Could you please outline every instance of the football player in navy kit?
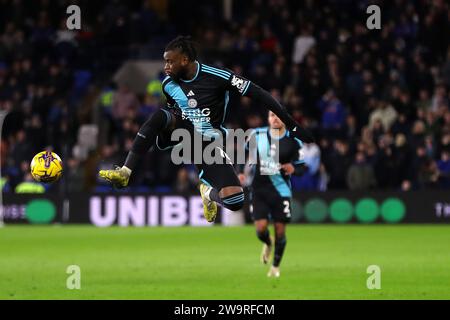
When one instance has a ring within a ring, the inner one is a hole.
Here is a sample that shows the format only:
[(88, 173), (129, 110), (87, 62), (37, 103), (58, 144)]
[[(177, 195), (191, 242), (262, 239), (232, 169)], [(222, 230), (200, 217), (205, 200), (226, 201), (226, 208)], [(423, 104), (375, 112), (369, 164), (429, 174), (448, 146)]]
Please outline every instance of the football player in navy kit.
[[(300, 127), (281, 105), (266, 91), (250, 81), (230, 71), (200, 63), (197, 59), (197, 53), (193, 44), (189, 37), (179, 36), (170, 42), (166, 47), (164, 54), (164, 70), (167, 76), (162, 83), (163, 91), (167, 99), (167, 106), (154, 113), (143, 125), (137, 134), (123, 166), (114, 170), (101, 170), (98, 174), (118, 188), (128, 186), (129, 177), (141, 157), (154, 145), (161, 146), (168, 146), (171, 134), (176, 128), (184, 128), (194, 135), (214, 136), (217, 131), (226, 133), (223, 123), (227, 112), (229, 93), (234, 92), (253, 99), (275, 113), (286, 125), (291, 134), (305, 141), (312, 141), (313, 137), (309, 132)], [(225, 163), (197, 164), (200, 181), (200, 191), (203, 201), (205, 219), (210, 222), (214, 221), (217, 213), (217, 203), (233, 211), (241, 209), (244, 202), (244, 193), (232, 164), (225, 153), (223, 157), (228, 159)]]
[[(250, 212), (255, 223), (257, 237), (263, 242), (263, 249), (261, 255), (261, 262), (265, 264), (269, 262), (272, 250), (274, 247), (274, 255), (271, 267), (268, 274), (269, 277), (280, 277), (280, 265), (286, 244), (286, 225), (291, 219), (291, 202), (292, 194), (290, 180), (292, 174), (301, 175), (305, 169), (302, 153), (303, 142), (299, 139), (291, 136), (284, 124), (273, 112), (269, 112), (268, 121), (270, 127), (256, 128), (254, 134), (256, 141), (256, 145), (247, 144), (250, 148), (249, 152), (256, 160), (254, 164), (246, 166), (245, 174), (240, 174), (239, 178), (242, 185), (249, 186), (251, 195)], [(268, 225), (270, 218), (273, 222), (275, 231), (275, 242), (270, 236)]]

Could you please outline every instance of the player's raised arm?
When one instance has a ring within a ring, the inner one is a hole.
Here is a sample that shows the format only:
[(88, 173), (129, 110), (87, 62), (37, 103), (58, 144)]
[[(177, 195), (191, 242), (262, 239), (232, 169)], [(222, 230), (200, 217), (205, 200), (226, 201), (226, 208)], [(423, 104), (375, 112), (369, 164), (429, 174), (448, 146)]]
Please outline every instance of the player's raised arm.
[(303, 128), (298, 124), (281, 104), (268, 92), (257, 85), (250, 82), (246, 94), (248, 97), (257, 101), (271, 111), (280, 118), (281, 121), (285, 124), (287, 129), (296, 137), (307, 143), (314, 142), (314, 138), (312, 134), (307, 130)]
[(277, 100), (273, 98), (271, 94), (259, 86), (240, 76), (232, 74), (229, 80), (228, 85), (229, 89), (255, 100), (279, 117), (281, 121), (285, 124), (288, 130), (296, 137), (307, 143), (315, 142), (311, 133), (307, 130), (301, 127), (292, 117), (287, 111)]

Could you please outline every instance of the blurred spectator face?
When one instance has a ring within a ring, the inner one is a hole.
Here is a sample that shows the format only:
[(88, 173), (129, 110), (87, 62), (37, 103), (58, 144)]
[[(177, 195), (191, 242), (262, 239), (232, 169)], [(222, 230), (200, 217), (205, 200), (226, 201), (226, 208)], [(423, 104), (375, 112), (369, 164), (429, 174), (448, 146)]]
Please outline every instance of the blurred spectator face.
[(24, 130), (20, 130), (17, 132), (16, 139), (17, 143), (22, 143), (24, 142), (26, 138), (26, 134)]
[(383, 127), (382, 123), (380, 119), (377, 119), (374, 124), (373, 129), (375, 131), (383, 131)]
[(378, 141), (378, 145), (379, 149), (384, 149), (388, 147), (388, 145), (386, 139), (384, 137), (380, 137), (380, 139)]
[(22, 70), (23, 72), (27, 72), (31, 70), (32, 64), (32, 63), (30, 59), (26, 59), (22, 61)]
[(348, 150), (348, 145), (344, 142), (340, 140), (337, 140), (335, 143), (335, 148), (339, 154), (343, 155), (347, 154)]
[(374, 85), (370, 83), (366, 83), (368, 84), (365, 84), (363, 90), (365, 95), (369, 96), (373, 94), (374, 92)]
[(303, 122), (305, 118), (304, 119), (303, 114), (299, 109), (295, 109), (292, 113), (293, 118), (298, 122), (301, 123)]
[(346, 118), (346, 120), (347, 126), (351, 128), (356, 127), (356, 118), (352, 115), (348, 115)]
[(329, 147), (329, 143), (328, 139), (324, 138), (323, 137), (320, 141), (320, 147), (323, 149), (327, 149)]
[(434, 142), (433, 144), (433, 137), (429, 135), (425, 137), (425, 144), (428, 146), (433, 146)]
[(374, 145), (367, 147), (366, 155), (367, 154), (369, 156), (374, 156), (377, 152), (377, 150), (375, 146)]
[(442, 137), (441, 141), (442, 145), (449, 145), (450, 143), (450, 134), (446, 134)]
[(133, 143), (133, 139), (129, 138), (128, 137), (125, 141), (125, 150), (127, 151), (131, 150)]
[(276, 99), (278, 100), (282, 100), (281, 99), (280, 91), (276, 89), (271, 89), (273, 90), (270, 90), (271, 95)]
[(234, 73), (241, 74), (243, 73), (243, 69), (242, 66), (238, 65), (234, 65), (232, 69)]
[(31, 127), (36, 128), (40, 128), (42, 125), (41, 119), (40, 119), (39, 115), (33, 115), (32, 119), (31, 120)]
[(434, 114), (432, 111), (428, 111), (426, 114), (426, 120), (428, 124), (432, 124), (433, 123), (435, 119)]
[(177, 173), (177, 181), (180, 182), (184, 182), (189, 180), (189, 178), (187, 170), (185, 168), (181, 168)]
[(358, 61), (357, 61), (353, 63), (353, 70), (356, 74), (357, 73), (361, 72), (362, 68), (362, 64)]
[(241, 97), (240, 100), (240, 102), (241, 106), (245, 108), (245, 107), (250, 108), (251, 106), (251, 100), (249, 98), (245, 97)]
[(364, 152), (366, 149), (365, 144), (361, 142), (360, 141), (357, 145), (357, 148), (358, 152)]
[(401, 102), (405, 104), (409, 102), (410, 101), (410, 97), (409, 93), (405, 92), (402, 92), (400, 96), (400, 98)]
[(103, 158), (108, 158), (113, 155), (114, 151), (114, 150), (113, 146), (109, 145), (105, 145), (104, 147), (103, 145), (102, 151), (101, 153)]
[(444, 162), (448, 162), (450, 159), (450, 152), (448, 151), (443, 151), (441, 155), (441, 160)]
[(413, 126), (412, 133), (415, 135), (419, 135), (424, 133), (425, 131), (425, 126), (423, 122), (419, 120), (415, 122)]
[(263, 121), (261, 117), (258, 115), (254, 114), (249, 116), (248, 115), (247, 122), (248, 127), (253, 128), (259, 127), (262, 126)]
[(299, 95), (295, 94), (296, 95), (291, 96), (288, 102), (289, 105), (294, 108), (296, 107), (300, 107), (302, 102), (302, 98)]
[(324, 98), (324, 100), (329, 101), (331, 101), (337, 99), (336, 95), (335, 94), (334, 90), (330, 89), (325, 93)]
[(384, 74), (385, 72), (385, 66), (382, 60), (378, 60), (376, 64), (376, 69), (379, 74)]
[(337, 67), (338, 62), (337, 57), (333, 54), (332, 54), (327, 57), (327, 61), (329, 68), (333, 68)]
[(132, 127), (132, 123), (131, 120), (125, 120), (123, 123), (123, 129), (126, 131), (130, 131)]
[(356, 163), (361, 164), (365, 162), (365, 154), (362, 152), (358, 152), (355, 157)]
[(133, 109), (128, 109), (126, 112), (126, 118), (130, 120), (132, 120), (136, 118), (137, 116), (137, 111)]
[(397, 134), (395, 139), (395, 143), (397, 147), (401, 147), (405, 145), (406, 143), (406, 138), (404, 134), (398, 133), (400, 134)]
[(285, 127), (284, 123), (271, 111), (269, 111), (268, 118), (268, 122), (271, 129), (281, 129)]
[(422, 88), (419, 92), (419, 99), (422, 100), (428, 100), (429, 98), (429, 94), (427, 90), (423, 89)]
[(402, 113), (400, 115), (399, 113), (398, 121), (401, 123), (405, 123), (406, 121), (406, 115)]
[(369, 141), (372, 141), (372, 133), (369, 127), (368, 128), (367, 126), (362, 129), (362, 135), (361, 133), (362, 140), (367, 141), (365, 142)]
[(435, 94), (436, 98), (441, 98), (441, 99), (445, 97), (446, 91), (445, 86), (441, 85), (440, 85), (436, 87)]
[(365, 82), (369, 82), (373, 80), (373, 76), (370, 70), (364, 70), (363, 75), (363, 79)]
[(417, 109), (417, 117), (420, 119), (424, 119), (426, 114), (424, 110), (422, 109)]
[(37, 89), (37, 96), (39, 97), (43, 97), (45, 94), (45, 88), (43, 86), (39, 86)]
[(450, 124), (450, 111), (447, 111), (444, 116), (444, 120), (445, 124)]
[[(400, 95), (400, 88), (397, 86), (393, 86), (395, 87), (392, 87), (390, 94), (392, 99), (397, 99)], [(396, 80), (395, 78), (394, 80)]]
[(68, 168), (73, 169), (77, 168), (79, 164), (79, 163), (78, 159), (74, 158), (69, 158), (67, 162), (67, 164)]
[(422, 146), (418, 146), (420, 147), (417, 147), (416, 151), (416, 155), (420, 158), (425, 157), (426, 153), (426, 149)]
[(50, 74), (51, 76), (55, 76), (59, 74), (59, 67), (56, 65), (52, 65), (50, 68)]
[(30, 166), (28, 162), (26, 161), (22, 161), (20, 164), (20, 168), (23, 173), (28, 173), (30, 169)]
[(411, 182), (409, 180), (405, 180), (402, 182), (401, 189), (403, 191), (407, 191), (411, 190)]

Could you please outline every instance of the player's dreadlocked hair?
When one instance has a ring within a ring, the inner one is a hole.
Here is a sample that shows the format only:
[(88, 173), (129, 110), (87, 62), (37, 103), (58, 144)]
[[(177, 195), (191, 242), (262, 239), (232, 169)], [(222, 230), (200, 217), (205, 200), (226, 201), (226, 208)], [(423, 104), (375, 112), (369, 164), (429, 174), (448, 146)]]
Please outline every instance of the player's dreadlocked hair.
[(182, 53), (186, 55), (190, 61), (195, 61), (197, 58), (197, 52), (194, 45), (194, 42), (192, 41), (190, 36), (177, 36), (177, 37), (168, 43), (165, 49), (165, 51), (173, 50), (175, 49), (179, 49)]

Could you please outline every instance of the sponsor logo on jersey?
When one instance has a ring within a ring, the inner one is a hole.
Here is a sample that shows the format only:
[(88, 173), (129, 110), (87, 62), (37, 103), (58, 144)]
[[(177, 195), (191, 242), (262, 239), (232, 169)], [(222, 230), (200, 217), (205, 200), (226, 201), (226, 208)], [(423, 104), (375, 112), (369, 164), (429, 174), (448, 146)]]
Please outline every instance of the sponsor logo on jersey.
[(235, 75), (234, 74), (231, 80), (231, 85), (237, 88), (240, 93), (244, 93), (243, 92), (248, 82), (248, 80), (245, 80)]
[(182, 112), (182, 118), (183, 120), (187, 119), (194, 123), (203, 122), (210, 122), (210, 115), (211, 111), (210, 108), (206, 108), (202, 109), (197, 108), (195, 109), (184, 109)]
[(263, 175), (273, 175), (280, 174), (281, 164), (277, 162), (276, 162), (269, 158), (270, 159), (261, 159), (260, 162), (260, 174)]
[(188, 97), (193, 96), (195, 95), (191, 89), (187, 95)]

